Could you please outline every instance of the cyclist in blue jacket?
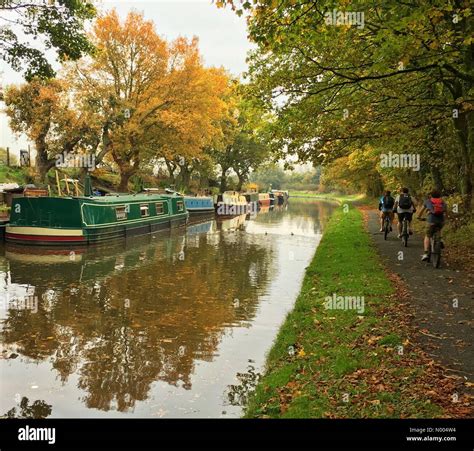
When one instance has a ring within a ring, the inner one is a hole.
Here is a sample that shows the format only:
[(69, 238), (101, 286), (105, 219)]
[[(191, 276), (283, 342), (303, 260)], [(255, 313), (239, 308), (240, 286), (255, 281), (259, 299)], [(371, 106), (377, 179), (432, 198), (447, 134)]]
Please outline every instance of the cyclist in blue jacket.
[(379, 204), (378, 208), (381, 212), (380, 217), (380, 232), (383, 232), (384, 222), (386, 216), (390, 217), (389, 218), (390, 224), (390, 231), (392, 231), (392, 224), (394, 216), (393, 211), (392, 211), (395, 203), (395, 199), (391, 195), (391, 191), (387, 190), (384, 194), (379, 200)]

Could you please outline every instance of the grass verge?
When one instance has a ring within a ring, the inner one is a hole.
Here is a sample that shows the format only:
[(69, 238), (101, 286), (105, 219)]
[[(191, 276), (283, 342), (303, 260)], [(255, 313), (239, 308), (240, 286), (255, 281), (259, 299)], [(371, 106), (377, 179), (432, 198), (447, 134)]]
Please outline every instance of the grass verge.
[(290, 197), (301, 198), (305, 198), (327, 200), (334, 200), (340, 203), (349, 202), (359, 201), (363, 200), (365, 196), (362, 194), (355, 194), (347, 195), (335, 193), (320, 193), (313, 191), (290, 191)]
[[(247, 418), (319, 418), (418, 417), (463, 416), (466, 412), (454, 410), (448, 393), (455, 390), (455, 383), (441, 374), (441, 370), (412, 343), (410, 316), (403, 308), (399, 293), (394, 292), (393, 285), (379, 261), (376, 251), (364, 226), (361, 212), (352, 206), (347, 213), (341, 207), (330, 219), (321, 242), (311, 263), (307, 268), (300, 295), (281, 328), (267, 358), (266, 371), (250, 398), (245, 414)], [(326, 296), (364, 296), (364, 311), (326, 309), (324, 304)], [(438, 389), (441, 380), (443, 390)]]

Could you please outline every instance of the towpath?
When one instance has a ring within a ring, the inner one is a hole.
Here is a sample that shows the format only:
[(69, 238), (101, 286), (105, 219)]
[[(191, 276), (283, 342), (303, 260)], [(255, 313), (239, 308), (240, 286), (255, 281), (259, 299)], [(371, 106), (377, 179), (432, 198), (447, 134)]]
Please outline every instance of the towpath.
[(474, 275), (459, 269), (452, 269), (445, 260), (437, 270), (432, 265), (420, 261), (423, 251), (422, 236), (415, 234), (409, 238), (408, 248), (404, 248), (398, 235), (395, 225), (386, 242), (380, 232), (377, 211), (369, 211), (367, 225), (370, 234), (379, 253), (387, 268), (399, 276), (410, 295), (409, 304), (412, 308), (415, 324), (419, 331), (420, 343), (423, 349), (450, 372), (464, 378), (466, 387), (471, 387), (465, 391), (471, 392), (474, 376), (474, 323), (473, 319), (474, 301)]

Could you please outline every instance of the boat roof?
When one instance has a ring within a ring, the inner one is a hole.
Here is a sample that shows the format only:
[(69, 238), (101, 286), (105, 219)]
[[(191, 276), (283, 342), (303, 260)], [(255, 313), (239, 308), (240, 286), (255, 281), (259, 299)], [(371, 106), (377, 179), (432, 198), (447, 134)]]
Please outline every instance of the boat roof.
[(182, 196), (186, 199), (196, 200), (197, 199), (208, 199), (213, 200), (213, 197), (211, 196), (200, 196), (188, 195), (184, 195)]
[(182, 196), (168, 194), (148, 193), (140, 193), (138, 194), (121, 194), (102, 196), (91, 196), (87, 197), (83, 196), (75, 197), (70, 197), (75, 199), (91, 201), (99, 203), (105, 203), (128, 202), (138, 201), (149, 202), (155, 200), (166, 198), (178, 198)]

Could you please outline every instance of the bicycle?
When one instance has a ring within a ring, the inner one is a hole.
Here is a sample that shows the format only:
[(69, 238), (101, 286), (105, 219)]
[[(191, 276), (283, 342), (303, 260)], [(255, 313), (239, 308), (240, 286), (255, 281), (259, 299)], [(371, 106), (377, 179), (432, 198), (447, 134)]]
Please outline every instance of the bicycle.
[(407, 217), (406, 216), (403, 218), (402, 225), (402, 234), (401, 232), (402, 241), (404, 245), (404, 247), (407, 247), (408, 243), (409, 233), (409, 229)]
[[(439, 226), (435, 226), (435, 230), (430, 239), (430, 246), (428, 252), (428, 262), (431, 262), (434, 268), (440, 268), (442, 249), (445, 247), (441, 239), (441, 230)], [(426, 218), (418, 218), (422, 221), (426, 221)]]

